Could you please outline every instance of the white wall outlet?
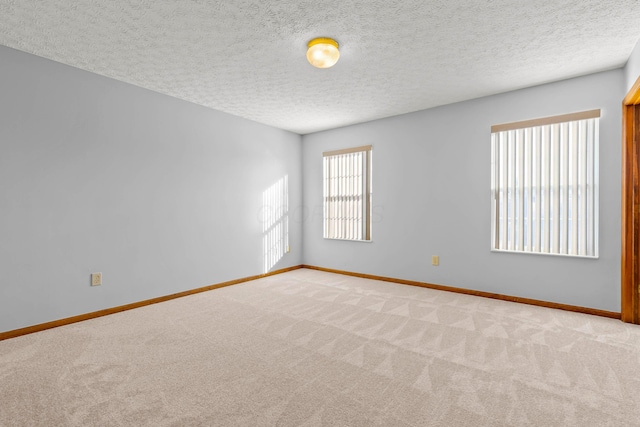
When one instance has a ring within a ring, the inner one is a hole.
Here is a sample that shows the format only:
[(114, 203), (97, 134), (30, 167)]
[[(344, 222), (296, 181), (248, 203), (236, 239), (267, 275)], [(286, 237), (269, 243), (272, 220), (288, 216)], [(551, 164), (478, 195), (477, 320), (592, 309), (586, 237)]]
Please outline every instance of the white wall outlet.
[(288, 244), (286, 247), (286, 253), (289, 253), (290, 251), (290, 247)]
[(432, 265), (434, 266), (438, 266), (439, 264), (439, 256), (432, 256)]
[(91, 276), (91, 286), (98, 286), (102, 285), (102, 273), (92, 273)]

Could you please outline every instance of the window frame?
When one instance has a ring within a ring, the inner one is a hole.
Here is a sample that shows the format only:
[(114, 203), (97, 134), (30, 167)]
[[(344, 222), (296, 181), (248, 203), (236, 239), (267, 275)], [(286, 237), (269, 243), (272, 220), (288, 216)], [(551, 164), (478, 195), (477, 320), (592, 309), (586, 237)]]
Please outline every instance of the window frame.
[[(371, 206), (372, 200), (372, 145), (362, 146), (323, 152), (323, 239), (360, 242), (372, 242), (372, 236)], [(349, 165), (340, 162), (337, 167), (350, 168), (347, 172), (350, 176), (345, 176), (345, 169), (341, 170), (342, 176), (328, 176), (331, 172), (331, 157), (335, 157), (333, 165), (341, 161), (345, 155), (364, 152), (359, 165), (353, 163)], [(358, 216), (348, 218), (336, 218), (334, 209), (341, 209), (344, 217), (345, 209), (357, 212)], [(356, 231), (356, 237), (347, 237), (346, 234), (354, 235), (353, 221), (362, 221), (361, 234)], [(354, 166), (360, 167), (363, 172), (358, 175), (353, 175)], [(358, 204), (357, 196), (361, 198), (362, 205), (357, 210), (353, 207)], [(349, 195), (345, 194), (344, 185), (348, 186), (351, 191)], [(354, 194), (356, 188), (361, 189), (361, 194)], [(351, 203), (351, 207), (345, 206), (344, 202)], [(360, 185), (355, 184), (361, 179)], [(345, 230), (351, 226), (351, 231)], [(340, 187), (336, 193), (336, 186)], [(351, 198), (347, 202), (346, 198)]]
[[(498, 252), (571, 257), (593, 259), (599, 258), (599, 121), (601, 109), (580, 112), (491, 126), (491, 252)], [(545, 181), (545, 171), (548, 178), (554, 177), (553, 181)], [(507, 132), (522, 132), (515, 137)], [(547, 140), (544, 132), (549, 132)], [(521, 182), (516, 183), (516, 175)], [(519, 156), (516, 161), (516, 150)]]

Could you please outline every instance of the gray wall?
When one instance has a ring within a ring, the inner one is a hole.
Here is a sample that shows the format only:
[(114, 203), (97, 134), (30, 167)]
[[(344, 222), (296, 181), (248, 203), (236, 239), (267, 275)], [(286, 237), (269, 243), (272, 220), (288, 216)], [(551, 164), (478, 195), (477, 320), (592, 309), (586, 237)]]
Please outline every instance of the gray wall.
[[(289, 177), (289, 225), (291, 252), (269, 269), (306, 264), (429, 282), (616, 311), (620, 310), (620, 101), (640, 73), (640, 49), (637, 45), (626, 68), (301, 137), (282, 131), (0, 46), (0, 332), (264, 272), (263, 192), (285, 175)], [(489, 128), (493, 124), (601, 107), (600, 260), (497, 253), (489, 252)], [(372, 244), (322, 240), (321, 151), (365, 144), (374, 144), (374, 224)], [(104, 285), (90, 288), (88, 275), (95, 271), (104, 273)], [(441, 266), (430, 266), (431, 254), (441, 256)]]
[(626, 86), (626, 91), (628, 92), (640, 75), (640, 41), (638, 41), (630, 56), (625, 68)]
[[(303, 136), (303, 193), (305, 212), (303, 257), (305, 264), (432, 283), (614, 311), (620, 311), (621, 103), (624, 94), (625, 76), (622, 69), (606, 72), (338, 129)], [(600, 135), (600, 258), (596, 260), (550, 256), (497, 253), (490, 252), (490, 125), (592, 109), (602, 108)], [(373, 144), (373, 199), (374, 219), (372, 244), (322, 239), (322, 151)], [(440, 255), (440, 267), (431, 266), (431, 255)]]
[[(0, 46), (0, 332), (234, 279), (263, 273), (262, 192), (285, 175), (289, 176), (289, 203), (293, 212), (301, 202), (301, 136), (269, 127)], [(301, 223), (290, 220), (290, 251), (272, 269), (301, 264)], [(104, 273), (102, 287), (89, 287), (91, 271)]]

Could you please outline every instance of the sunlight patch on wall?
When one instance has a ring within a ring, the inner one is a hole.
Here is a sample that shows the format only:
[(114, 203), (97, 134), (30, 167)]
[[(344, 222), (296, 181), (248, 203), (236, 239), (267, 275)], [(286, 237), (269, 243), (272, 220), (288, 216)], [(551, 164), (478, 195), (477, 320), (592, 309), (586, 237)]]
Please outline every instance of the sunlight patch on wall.
[(267, 273), (282, 259), (289, 249), (289, 209), (288, 186), (288, 174), (280, 179), (263, 192), (262, 216), (263, 230), (263, 250), (264, 268), (263, 273)]

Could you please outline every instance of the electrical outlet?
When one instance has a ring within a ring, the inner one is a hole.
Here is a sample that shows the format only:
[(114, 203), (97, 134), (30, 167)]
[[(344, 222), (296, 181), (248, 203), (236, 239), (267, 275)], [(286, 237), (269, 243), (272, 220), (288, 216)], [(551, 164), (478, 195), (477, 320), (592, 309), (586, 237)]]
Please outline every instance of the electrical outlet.
[(92, 273), (91, 276), (91, 286), (98, 286), (102, 285), (102, 273)]
[(288, 244), (286, 247), (286, 253), (289, 253), (290, 251), (290, 247)]
[(432, 265), (434, 266), (438, 266), (439, 264), (439, 256), (432, 256)]

